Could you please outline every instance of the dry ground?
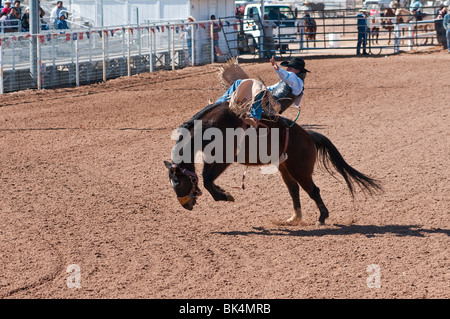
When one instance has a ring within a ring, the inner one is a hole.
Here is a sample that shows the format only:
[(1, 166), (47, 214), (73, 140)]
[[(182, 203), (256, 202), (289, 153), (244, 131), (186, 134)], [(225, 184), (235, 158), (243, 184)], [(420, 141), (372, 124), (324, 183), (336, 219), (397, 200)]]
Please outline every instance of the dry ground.
[[(0, 195), (0, 296), (4, 298), (449, 298), (449, 165), (449, 55), (441, 50), (377, 58), (307, 58), (307, 68), (313, 72), (308, 75), (299, 123), (314, 129), (330, 138), (353, 167), (382, 181), (385, 192), (375, 198), (358, 194), (353, 200), (341, 179), (336, 180), (319, 167), (313, 176), (331, 213), (327, 226), (317, 226), (318, 211), (311, 199), (301, 190), (302, 207), (306, 226), (284, 226), (278, 223), (292, 214), (291, 199), (279, 175), (261, 175), (257, 167), (248, 170), (245, 191), (231, 188), (239, 185), (244, 167), (235, 163), (219, 178), (218, 184), (231, 192), (236, 199), (234, 203), (215, 202), (206, 192), (193, 211), (186, 211), (178, 203), (170, 186), (163, 160), (170, 160), (172, 130), (204, 106), (208, 98), (216, 99), (223, 92), (216, 78), (218, 64), (145, 74), (78, 88), (21, 92), (3, 95), (0, 104)], [(268, 83), (275, 82), (276, 76), (268, 63), (241, 65), (250, 75), (262, 77)], [(81, 288), (69, 289), (67, 267), (76, 263), (81, 269)], [(378, 265), (381, 272), (381, 288), (368, 288), (369, 265)], [(285, 115), (293, 119), (297, 112), (290, 110)]]

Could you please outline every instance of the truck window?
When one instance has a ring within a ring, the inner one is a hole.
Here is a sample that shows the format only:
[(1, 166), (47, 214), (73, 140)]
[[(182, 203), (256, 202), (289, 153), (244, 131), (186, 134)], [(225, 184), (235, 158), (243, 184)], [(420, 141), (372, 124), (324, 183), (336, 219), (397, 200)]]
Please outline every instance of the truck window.
[(295, 20), (295, 17), (293, 12), (289, 6), (266, 6), (264, 9), (265, 14), (268, 14), (269, 18), (269, 20)]
[(256, 12), (255, 13), (256, 8), (249, 8), (248, 14), (249, 18), (253, 18)]

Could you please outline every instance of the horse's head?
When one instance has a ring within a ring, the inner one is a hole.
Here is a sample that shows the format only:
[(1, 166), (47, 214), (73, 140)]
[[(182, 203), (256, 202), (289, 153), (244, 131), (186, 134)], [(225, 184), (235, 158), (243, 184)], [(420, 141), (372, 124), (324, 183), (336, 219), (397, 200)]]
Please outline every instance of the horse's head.
[(191, 211), (196, 203), (196, 198), (202, 194), (198, 186), (198, 177), (196, 173), (192, 171), (180, 167), (176, 164), (164, 161), (165, 166), (168, 168), (170, 181), (173, 188), (182, 207)]

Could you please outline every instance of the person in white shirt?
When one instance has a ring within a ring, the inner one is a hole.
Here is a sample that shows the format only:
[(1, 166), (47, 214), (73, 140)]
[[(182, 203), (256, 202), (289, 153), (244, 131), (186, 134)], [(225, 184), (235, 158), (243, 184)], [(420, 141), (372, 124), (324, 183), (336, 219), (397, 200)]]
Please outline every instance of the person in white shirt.
[(275, 50), (274, 36), (274, 30), (277, 26), (273, 21), (269, 20), (269, 18), (268, 14), (265, 14), (262, 23), (264, 30), (264, 41), (265, 41), (264, 45), (266, 52), (267, 57), (269, 58), (273, 55)]
[(63, 6), (63, 2), (62, 1), (58, 1), (56, 5), (52, 10), (50, 16), (54, 25), (55, 29), (57, 28), (57, 24), (62, 11), (64, 11), (65, 15), (66, 20), (67, 19), (69, 14), (68, 15), (67, 9)]
[[(276, 62), (274, 56), (271, 57), (270, 62), (280, 80), (279, 82), (267, 88), (272, 94), (275, 99), (278, 103), (280, 108), (279, 114), (283, 113), (287, 108), (293, 104), (295, 108), (299, 108), (300, 103), (303, 96), (304, 84), (304, 80), (307, 72), (311, 72), (305, 69), (305, 61), (299, 57), (294, 57), (289, 61), (285, 61), (281, 63), (281, 66), (285, 66), (286, 70), (280, 68)], [(262, 116), (263, 112), (260, 98), (256, 97), (255, 102), (251, 107), (249, 117), (245, 119), (245, 123), (255, 127)], [(242, 80), (236, 80), (226, 92), (214, 103), (217, 104), (230, 100), (234, 91), (236, 91)]]

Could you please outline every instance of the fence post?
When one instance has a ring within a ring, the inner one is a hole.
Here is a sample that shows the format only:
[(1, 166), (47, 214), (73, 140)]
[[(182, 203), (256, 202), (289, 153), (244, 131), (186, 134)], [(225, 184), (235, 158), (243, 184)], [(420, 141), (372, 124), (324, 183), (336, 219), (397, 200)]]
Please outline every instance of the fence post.
[(102, 30), (101, 29), (102, 45), (102, 57), (103, 75), (103, 82), (106, 82), (107, 78), (106, 65), (106, 41), (105, 37), (106, 37)]
[(75, 43), (75, 68), (76, 86), (78, 87), (80, 86), (79, 71), (79, 55), (78, 38), (78, 33), (74, 33), (76, 34)]
[(214, 22), (210, 22), (210, 30), (211, 46), (211, 64), (214, 63), (215, 58), (214, 51), (215, 51), (214, 44), (214, 35), (213, 28), (214, 30), (213, 23)]
[(50, 87), (52, 87), (53, 88), (56, 82), (56, 60), (55, 55), (56, 57), (56, 51), (55, 40), (52, 34), (51, 38), (52, 52), (52, 67), (50, 81)]
[(197, 26), (196, 24), (191, 24), (191, 49), (190, 47), (191, 53), (191, 63), (193, 67), (196, 64), (194, 63), (195, 57), (194, 59), (195, 55), (195, 33), (194, 31)]
[(138, 24), (137, 30), (138, 42), (138, 59), (136, 65), (137, 70), (136, 71), (137, 74), (141, 73), (141, 69), (142, 53), (141, 33), (141, 28)]
[(170, 30), (171, 40), (171, 66), (172, 70), (175, 70), (175, 32), (175, 28), (173, 25)]
[(408, 51), (412, 50), (413, 44), (413, 27), (409, 26), (408, 27), (408, 39), (409, 37), (408, 44)]
[(39, 35), (36, 35), (32, 37), (36, 40), (37, 54), (37, 86), (38, 90), (41, 90), (42, 88), (42, 74), (41, 63), (42, 65), (41, 58), (41, 48)]
[(16, 58), (15, 45), (16, 40), (15, 42), (14, 38), (11, 42), (12, 55), (11, 60), (12, 58), (12, 71), (10, 74), (10, 91), (12, 92), (14, 91), (15, 79), (16, 79), (15, 74), (16, 74), (15, 67), (16, 61), (15, 63)]
[(91, 79), (93, 66), (92, 61), (92, 43), (91, 38), (92, 32), (91, 34), (90, 28), (88, 32), (87, 30), (87, 34), (89, 34), (88, 38), (89, 54), (89, 66), (87, 70), (87, 81), (89, 84)]
[(3, 48), (2, 43), (1, 41), (4, 39), (0, 38), (0, 95), (4, 93), (3, 74)]
[(148, 28), (149, 36), (149, 66), (150, 72), (154, 72), (153, 59), (153, 40), (152, 31), (150, 27)]
[(131, 76), (131, 47), (130, 49), (131, 43), (130, 44), (131, 38), (131, 28), (128, 28), (127, 31), (127, 75), (130, 76)]

